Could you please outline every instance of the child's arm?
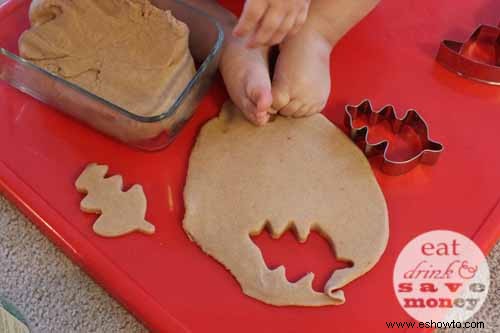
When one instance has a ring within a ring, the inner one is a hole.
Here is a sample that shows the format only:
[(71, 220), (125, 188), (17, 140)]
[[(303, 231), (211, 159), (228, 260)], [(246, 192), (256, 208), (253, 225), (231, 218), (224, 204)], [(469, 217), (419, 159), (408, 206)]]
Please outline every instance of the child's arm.
[(252, 47), (269, 46), (281, 43), (286, 36), (297, 32), (306, 20), (308, 12), (310, 0), (247, 0), (244, 7), (243, 12), (236, 26), (233, 31), (233, 34), (238, 37), (249, 37), (248, 47)]

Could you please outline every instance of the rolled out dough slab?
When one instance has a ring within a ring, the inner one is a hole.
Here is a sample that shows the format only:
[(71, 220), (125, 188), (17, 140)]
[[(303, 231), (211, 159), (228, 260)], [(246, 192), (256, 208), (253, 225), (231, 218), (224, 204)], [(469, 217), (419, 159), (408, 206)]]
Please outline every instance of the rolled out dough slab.
[[(345, 301), (342, 287), (371, 269), (379, 259), (387, 244), (389, 231), (387, 210), (384, 197), (364, 155), (340, 130), (320, 114), (300, 119), (277, 118), (266, 126), (256, 127), (247, 122), (231, 103), (226, 103), (218, 117), (210, 121), (202, 128), (190, 157), (188, 174), (184, 194), (186, 210), (183, 225), (186, 232), (204, 251), (225, 266), (239, 282), (245, 294), (270, 304), (315, 306), (340, 304)], [(287, 282), (283, 266), (271, 271), (266, 265), (260, 250), (249, 237), (260, 232), (267, 226), (274, 236), (279, 236), (292, 227), (300, 241), (305, 241), (311, 230), (316, 230), (329, 239), (339, 258), (352, 261), (354, 266), (335, 271), (326, 284), (323, 293), (312, 290), (313, 273), (308, 274), (295, 283)]]

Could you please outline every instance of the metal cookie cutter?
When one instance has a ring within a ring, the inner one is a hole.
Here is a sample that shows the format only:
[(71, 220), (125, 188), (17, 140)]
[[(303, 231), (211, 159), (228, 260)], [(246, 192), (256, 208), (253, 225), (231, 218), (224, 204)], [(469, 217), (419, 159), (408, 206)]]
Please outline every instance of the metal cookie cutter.
[(500, 23), (498, 27), (483, 25), (479, 26), (465, 43), (455, 42), (457, 41), (444, 40), (441, 44), (436, 58), (438, 62), (446, 68), (464, 77), (485, 83), (495, 85), (500, 85)]
[[(444, 148), (442, 144), (431, 140), (429, 136), (428, 125), (416, 110), (408, 110), (403, 118), (398, 118), (396, 114), (395, 109), (392, 105), (387, 105), (378, 111), (374, 111), (370, 101), (366, 99), (357, 106), (347, 105), (345, 109), (345, 123), (351, 138), (354, 142), (358, 143), (367, 157), (382, 155), (383, 159), (381, 170), (385, 173), (394, 176), (404, 174), (412, 169), (420, 163), (430, 165), (435, 164)], [(421, 151), (411, 158), (403, 160), (390, 159), (387, 155), (389, 143), (386, 139), (376, 143), (369, 143), (368, 138), (368, 126), (355, 127), (353, 122), (361, 116), (365, 116), (369, 125), (373, 125), (386, 120), (390, 123), (392, 130), (395, 134), (399, 133), (403, 126), (410, 126), (418, 136), (422, 145)]]

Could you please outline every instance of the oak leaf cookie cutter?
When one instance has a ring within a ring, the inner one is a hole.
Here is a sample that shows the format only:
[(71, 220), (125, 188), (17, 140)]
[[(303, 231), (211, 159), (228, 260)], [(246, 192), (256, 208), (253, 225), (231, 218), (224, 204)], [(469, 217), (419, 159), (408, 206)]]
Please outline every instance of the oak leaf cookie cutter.
[(448, 40), (442, 41), (436, 57), (437, 62), (449, 70), (466, 78), (493, 85), (500, 85), (500, 22), (497, 27), (486, 25), (480, 25), (464, 43)]
[[(370, 100), (366, 99), (357, 105), (347, 105), (345, 108), (345, 124), (349, 132), (351, 139), (360, 146), (366, 156), (371, 157), (379, 155), (383, 155), (383, 161), (380, 169), (386, 174), (395, 176), (407, 173), (419, 164), (434, 165), (437, 161), (444, 148), (442, 144), (430, 139), (429, 134), (428, 125), (416, 110), (408, 110), (402, 119), (397, 117), (394, 106), (388, 105), (377, 111), (373, 110)], [(418, 136), (422, 145), (421, 151), (408, 159), (399, 160), (388, 158), (389, 141), (384, 140), (374, 143), (370, 143), (368, 139), (369, 127), (383, 121), (388, 121), (394, 134), (398, 134), (404, 126), (410, 126)], [(368, 124), (361, 127), (356, 127), (353, 122), (362, 116), (365, 116)]]

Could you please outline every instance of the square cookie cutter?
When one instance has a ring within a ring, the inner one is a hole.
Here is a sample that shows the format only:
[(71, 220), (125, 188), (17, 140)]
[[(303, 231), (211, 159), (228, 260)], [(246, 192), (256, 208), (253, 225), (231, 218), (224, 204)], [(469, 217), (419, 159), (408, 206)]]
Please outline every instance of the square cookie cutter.
[[(430, 139), (428, 125), (416, 110), (411, 109), (407, 111), (403, 118), (398, 118), (396, 114), (394, 106), (388, 104), (376, 112), (373, 108), (371, 102), (367, 99), (356, 105), (347, 105), (345, 108), (345, 124), (353, 141), (358, 144), (367, 157), (371, 157), (381, 155), (383, 158), (381, 169), (386, 174), (395, 176), (405, 174), (420, 164), (432, 165), (436, 163), (444, 148), (442, 144)], [(388, 158), (389, 140), (382, 140), (371, 144), (368, 139), (369, 130), (369, 126), (377, 124), (384, 121), (388, 121), (394, 134), (398, 134), (404, 126), (408, 126), (412, 128), (418, 136), (423, 148), (416, 154), (410, 158), (401, 160)], [(368, 125), (357, 127), (353, 123), (362, 116), (366, 117)]]
[(500, 22), (497, 27), (485, 25), (479, 26), (469, 38), (463, 43), (455, 41), (447, 40), (442, 41), (436, 57), (437, 62), (449, 70), (466, 78), (493, 85), (500, 85)]

